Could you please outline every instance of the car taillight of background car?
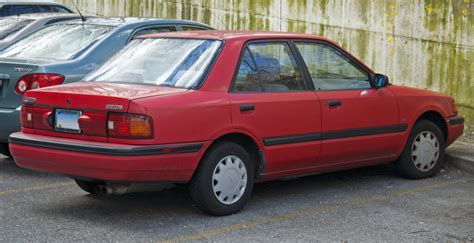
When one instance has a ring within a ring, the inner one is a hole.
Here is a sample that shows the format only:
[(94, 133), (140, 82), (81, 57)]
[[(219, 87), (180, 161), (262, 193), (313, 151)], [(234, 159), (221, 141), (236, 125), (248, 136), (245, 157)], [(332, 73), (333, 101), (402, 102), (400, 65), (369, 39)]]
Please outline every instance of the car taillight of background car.
[(21, 77), (17, 82), (15, 88), (16, 93), (21, 94), (23, 94), (27, 91), (31, 89), (42, 88), (61, 84), (63, 83), (65, 79), (64, 75), (59, 74), (43, 73), (34, 73), (32, 74), (28, 74)]

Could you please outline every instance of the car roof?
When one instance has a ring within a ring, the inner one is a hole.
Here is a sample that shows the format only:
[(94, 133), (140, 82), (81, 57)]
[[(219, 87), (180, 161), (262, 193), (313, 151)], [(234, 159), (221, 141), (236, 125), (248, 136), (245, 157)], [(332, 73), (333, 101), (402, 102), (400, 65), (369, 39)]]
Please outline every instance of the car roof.
[(262, 31), (232, 31), (207, 30), (203, 31), (196, 31), (174, 32), (170, 32), (154, 34), (150, 34), (141, 36), (138, 38), (157, 38), (161, 37), (174, 38), (192, 38), (203, 39), (226, 40), (236, 39), (243, 40), (266, 39), (307, 39), (322, 40), (327, 41), (333, 43), (331, 40), (324, 37), (309, 34), (293, 33), (280, 32)]
[(6, 2), (0, 1), (0, 7), (7, 5), (50, 5), (66, 7), (67, 8), (64, 4), (59, 3), (55, 2), (49, 2), (43, 1), (45, 2), (33, 1), (20, 1), (22, 2), (14, 1), (12, 2), (8, 1)]
[(68, 17), (73, 16), (75, 16), (75, 14), (67, 13), (35, 13), (31, 14), (14, 15), (3, 17), (1, 18), (10, 18), (27, 19), (36, 20), (46, 18), (51, 18), (51, 19)]
[(76, 24), (80, 24), (84, 23), (89, 24), (103, 25), (114, 26), (120, 26), (129, 24), (142, 23), (156, 24), (158, 23), (174, 25), (194, 25), (211, 28), (209, 26), (197, 22), (185, 20), (164, 19), (156, 18), (148, 18), (128, 17), (122, 18), (124, 17), (86, 17), (85, 23), (80, 20), (75, 20), (65, 21), (61, 23)]

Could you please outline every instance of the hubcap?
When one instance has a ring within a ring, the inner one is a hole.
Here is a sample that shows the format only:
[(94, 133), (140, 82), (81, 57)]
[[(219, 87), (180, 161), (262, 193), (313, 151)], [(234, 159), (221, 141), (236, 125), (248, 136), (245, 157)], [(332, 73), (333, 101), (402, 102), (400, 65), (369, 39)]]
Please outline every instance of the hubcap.
[(220, 202), (227, 205), (232, 204), (238, 201), (242, 196), (245, 191), (247, 183), (247, 171), (245, 165), (241, 159), (236, 156), (232, 155), (228, 155), (221, 159), (215, 168), (213, 173), (212, 182), (212, 186), (214, 194), (218, 200)]
[(440, 148), (439, 147), (439, 143), (437, 138), (432, 132), (428, 131), (423, 131), (416, 137), (412, 145), (412, 153), (411, 155), (412, 161), (417, 169), (421, 171), (428, 171), (434, 167), (438, 159), (439, 155)]

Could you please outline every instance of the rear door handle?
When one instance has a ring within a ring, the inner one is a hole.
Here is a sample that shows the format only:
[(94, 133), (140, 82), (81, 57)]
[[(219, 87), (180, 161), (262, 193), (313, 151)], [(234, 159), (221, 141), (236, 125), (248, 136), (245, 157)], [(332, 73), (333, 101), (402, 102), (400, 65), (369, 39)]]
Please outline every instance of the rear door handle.
[(255, 105), (253, 104), (244, 104), (240, 105), (240, 111), (242, 112), (251, 111), (255, 110)]
[(327, 104), (329, 107), (335, 107), (343, 105), (341, 104), (343, 103), (339, 100), (330, 100), (332, 101), (328, 101)]

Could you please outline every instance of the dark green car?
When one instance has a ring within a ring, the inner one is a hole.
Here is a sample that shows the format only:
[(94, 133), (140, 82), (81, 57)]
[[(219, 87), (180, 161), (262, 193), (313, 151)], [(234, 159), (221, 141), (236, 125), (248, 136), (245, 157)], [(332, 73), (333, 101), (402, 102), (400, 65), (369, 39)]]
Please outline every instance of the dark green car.
[(130, 41), (140, 35), (163, 32), (191, 30), (207, 30), (212, 28), (206, 25), (192, 21), (142, 18), (88, 18), (84, 22), (80, 20), (66, 21), (48, 26), (11, 46), (0, 53), (0, 150), (2, 154), (9, 156), (8, 145), (8, 138), (11, 133), (20, 130), (20, 113), (23, 94), (28, 90), (38, 88), (80, 81), (86, 75), (95, 69), (119, 51)]

